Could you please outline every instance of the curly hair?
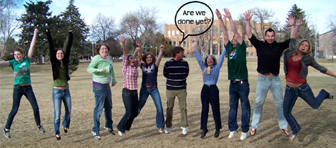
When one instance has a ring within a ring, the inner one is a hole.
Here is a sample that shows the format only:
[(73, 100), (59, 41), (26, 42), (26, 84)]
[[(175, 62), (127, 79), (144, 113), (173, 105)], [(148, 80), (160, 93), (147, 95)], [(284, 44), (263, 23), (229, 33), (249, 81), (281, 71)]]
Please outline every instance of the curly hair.
[(213, 60), (213, 65), (217, 65), (217, 61), (215, 57), (213, 55), (209, 55), (205, 57), (207, 58), (204, 59), (204, 65), (207, 66), (208, 66), (207, 61), (208, 57), (211, 57)]

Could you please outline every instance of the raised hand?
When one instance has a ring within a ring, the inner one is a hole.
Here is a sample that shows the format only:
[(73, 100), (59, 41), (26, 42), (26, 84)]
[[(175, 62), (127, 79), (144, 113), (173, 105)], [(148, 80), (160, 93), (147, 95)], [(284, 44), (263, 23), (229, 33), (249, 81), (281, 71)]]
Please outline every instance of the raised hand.
[(160, 45), (160, 52), (164, 50), (164, 45)]
[(141, 47), (141, 44), (137, 41), (136, 40), (136, 45), (139, 47)]
[(139, 51), (140, 49), (140, 47), (136, 47), (135, 49), (135, 53)]
[(294, 25), (295, 19), (296, 18), (292, 15), (290, 15), (287, 20), (286, 23), (290, 26)]
[(302, 19), (298, 19), (296, 22), (296, 26), (301, 26), (302, 24)]
[(252, 13), (251, 15), (251, 10), (247, 10), (247, 12), (246, 10), (244, 14), (245, 18), (246, 21), (250, 21), (253, 15)]
[(225, 16), (226, 18), (230, 19), (231, 18), (231, 14), (229, 10), (230, 9), (224, 8)]
[(216, 8), (216, 12), (215, 12), (217, 16), (218, 19), (222, 19), (222, 16), (219, 10), (217, 9)]
[(126, 40), (126, 39), (122, 34), (120, 37), (120, 41), (124, 44)]
[(38, 29), (36, 28), (35, 27), (34, 34), (35, 36), (38, 32)]

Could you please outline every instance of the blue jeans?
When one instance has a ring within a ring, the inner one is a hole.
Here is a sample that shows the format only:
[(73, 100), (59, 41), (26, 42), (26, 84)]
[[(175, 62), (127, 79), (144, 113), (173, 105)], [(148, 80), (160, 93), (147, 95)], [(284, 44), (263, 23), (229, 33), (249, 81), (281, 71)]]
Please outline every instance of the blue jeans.
[(93, 114), (93, 117), (94, 125), (92, 129), (93, 132), (99, 133), (100, 125), (100, 116), (102, 112), (102, 111), (104, 107), (105, 119), (105, 127), (113, 128), (112, 127), (113, 122), (112, 119), (112, 112), (111, 114), (112, 106), (112, 95), (111, 90), (109, 84), (104, 84), (100, 85), (93, 85), (93, 90), (95, 97), (95, 106)]
[(230, 132), (231, 131), (235, 131), (238, 129), (237, 118), (237, 111), (239, 102), (239, 98), (240, 99), (242, 111), (241, 118), (241, 124), (242, 132), (246, 133), (249, 130), (250, 116), (251, 113), (250, 106), (249, 98), (248, 98), (250, 90), (248, 81), (240, 81), (243, 83), (237, 82), (232, 82), (231, 80), (229, 91), (230, 99), (229, 106), (230, 104), (229, 115), (228, 124)]
[(6, 129), (10, 129), (11, 126), (14, 118), (19, 108), (21, 99), (24, 94), (30, 103), (33, 109), (36, 126), (39, 126), (40, 124), (40, 119), (39, 108), (31, 85), (24, 86), (14, 85), (13, 92), (13, 102), (12, 109), (8, 117), (7, 122), (5, 127)]
[(69, 128), (70, 124), (71, 106), (71, 97), (70, 93), (69, 88), (63, 89), (65, 90), (54, 88), (52, 90), (53, 93), (52, 94), (54, 109), (54, 128), (55, 134), (59, 134), (60, 118), (61, 110), (61, 106), (62, 100), (64, 105), (65, 110), (65, 114), (64, 115), (62, 124), (64, 128)]
[(286, 85), (285, 91), (285, 95), (283, 105), (283, 109), (284, 115), (286, 119), (289, 124), (294, 135), (298, 134), (300, 130), (300, 126), (299, 125), (292, 114), (292, 110), (298, 97), (300, 97), (306, 102), (314, 109), (318, 109), (321, 104), (324, 100), (324, 99), (328, 98), (330, 94), (327, 92), (323, 90), (321, 90), (316, 98), (315, 97), (310, 87), (307, 83), (305, 83), (296, 88)]
[(152, 98), (156, 108), (156, 122), (157, 128), (164, 128), (165, 124), (163, 111), (160, 94), (158, 89), (157, 87), (153, 88), (143, 88), (143, 86), (140, 90), (139, 107), (139, 113), (145, 104), (147, 99), (148, 98), (150, 94)]
[(267, 77), (259, 75), (256, 90), (256, 95), (254, 109), (252, 121), (252, 128), (257, 129), (258, 129), (261, 116), (265, 99), (267, 95), (268, 90), (270, 89), (272, 93), (275, 103), (277, 111), (278, 123), (280, 127), (280, 129), (287, 129), (288, 125), (286, 120), (283, 114), (283, 90), (280, 78), (277, 76)]
[(122, 96), (126, 112), (124, 116), (122, 118), (117, 126), (118, 130), (123, 133), (125, 133), (125, 130), (130, 130), (132, 124), (134, 119), (138, 114), (139, 103), (138, 98), (137, 90), (129, 90), (125, 88), (123, 88), (122, 92)]
[(212, 110), (213, 117), (215, 122), (215, 127), (216, 131), (218, 131), (222, 128), (220, 111), (219, 96), (219, 91), (217, 86), (215, 85), (208, 86), (204, 85), (202, 88), (201, 93), (202, 113), (201, 111), (201, 129), (203, 130), (207, 130), (207, 126), (209, 107), (209, 103), (210, 103)]

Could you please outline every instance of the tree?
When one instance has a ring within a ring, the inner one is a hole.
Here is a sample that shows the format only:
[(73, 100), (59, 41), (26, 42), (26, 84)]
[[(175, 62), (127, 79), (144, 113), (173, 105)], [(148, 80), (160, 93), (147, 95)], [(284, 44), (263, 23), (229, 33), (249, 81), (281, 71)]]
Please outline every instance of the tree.
[(73, 31), (73, 42), (72, 51), (76, 52), (78, 56), (88, 54), (83, 52), (84, 45), (89, 34), (89, 26), (87, 26), (83, 18), (81, 18), (81, 14), (79, 13), (78, 9), (74, 4), (74, 0), (69, 0), (69, 3), (67, 7), (66, 8), (65, 12), (62, 12), (61, 14), (63, 26), (62, 29), (63, 32), (68, 32), (68, 30), (72, 29)]
[(113, 37), (111, 38), (116, 38), (117, 36), (117, 32), (116, 27), (114, 23), (114, 19), (111, 17), (107, 17), (100, 13), (94, 18), (93, 22), (94, 22), (91, 26), (91, 38), (96, 40), (99, 41), (105, 42), (108, 38)]
[(46, 43), (46, 39), (47, 37), (45, 33), (43, 33), (49, 25), (57, 24), (59, 22), (53, 22), (54, 20), (51, 16), (52, 12), (49, 12), (49, 5), (50, 5), (52, 1), (48, 0), (49, 1), (43, 2), (39, 1), (35, 3), (31, 1), (24, 4), (26, 11), (18, 20), (21, 22), (20, 28), (22, 31), (20, 35), (19, 34), (20, 38), (19, 44), (24, 49), (28, 49), (33, 35), (34, 30), (36, 27), (39, 31), (35, 46), (34, 55), (33, 57), (37, 58), (40, 64), (42, 62), (41, 57), (45, 55), (46, 55), (46, 50), (48, 47), (48, 45), (44, 43)]
[(334, 11), (334, 15), (330, 15), (330, 18), (329, 27), (331, 30), (333, 34), (332, 36), (333, 36), (332, 42), (332, 46), (334, 50), (333, 51), (334, 56), (335, 55), (336, 51), (335, 45), (336, 47), (336, 11)]
[[(288, 18), (291, 14), (292, 15), (297, 19), (302, 19), (302, 24), (299, 29), (298, 31), (297, 38), (298, 40), (303, 39), (307, 39), (311, 42), (312, 52), (314, 55), (315, 53), (315, 35), (315, 31), (313, 28), (313, 26), (309, 26), (307, 21), (307, 17), (304, 11), (295, 4), (291, 7), (291, 8), (288, 13)], [(282, 29), (282, 31), (284, 34), (284, 39), (289, 39), (290, 37), (290, 25), (289, 27), (286, 23)]]
[(65, 10), (66, 11), (61, 13), (62, 20), (61, 21), (63, 25), (61, 32), (68, 32), (68, 30), (73, 30), (73, 40), (72, 47), (69, 64), (69, 73), (71, 74), (72, 72), (77, 70), (77, 67), (79, 63), (79, 57), (88, 54), (84, 52), (88, 50), (83, 50), (81, 49), (85, 49), (86, 38), (88, 37), (89, 33), (89, 28), (86, 24), (84, 20), (85, 19), (82, 19), (77, 7), (74, 4), (74, 0), (69, 0), (69, 3)]
[(152, 46), (152, 41), (154, 34), (158, 32), (159, 28), (160, 28), (156, 20), (157, 10), (153, 8), (151, 9), (143, 7), (140, 7), (140, 9), (136, 11), (130, 12), (124, 15), (122, 18), (120, 26), (121, 26), (121, 33), (124, 33), (131, 41), (134, 45), (137, 39), (139, 39), (143, 46), (149, 47)]
[(0, 55), (1, 56), (5, 55), (9, 45), (8, 39), (12, 38), (13, 33), (15, 29), (19, 26), (17, 19), (16, 21), (16, 16), (14, 12), (14, 8), (16, 8), (19, 1), (20, 0), (14, 1), (16, 0), (1, 0), (0, 3), (0, 36), (1, 40), (0, 43), (2, 42), (4, 46), (3, 53), (1, 54)]
[(154, 53), (152, 54), (157, 55), (159, 54), (160, 46), (160, 45), (164, 45), (163, 55), (166, 56), (171, 56), (171, 50), (172, 48), (170, 44), (169, 43), (169, 39), (165, 38), (163, 33), (157, 32), (153, 37), (153, 46), (150, 48), (149, 52)]
[(264, 40), (264, 31), (268, 28), (272, 26), (272, 23), (265, 23), (267, 22), (271, 22), (271, 18), (274, 16), (274, 12), (270, 10), (257, 7), (256, 7), (252, 9), (251, 12), (253, 15), (251, 22), (251, 28), (254, 32), (257, 37), (263, 37)]

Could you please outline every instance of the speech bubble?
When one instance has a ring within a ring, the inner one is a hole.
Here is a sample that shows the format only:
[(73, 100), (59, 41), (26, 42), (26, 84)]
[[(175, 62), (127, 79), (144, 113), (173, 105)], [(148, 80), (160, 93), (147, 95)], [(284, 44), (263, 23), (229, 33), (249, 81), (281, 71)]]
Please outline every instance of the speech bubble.
[[(202, 34), (208, 31), (211, 27), (213, 23), (214, 17), (214, 15), (212, 9), (206, 4), (202, 2), (198, 1), (191, 1), (182, 5), (177, 11), (175, 17), (175, 24), (177, 28), (182, 34), (183, 36), (182, 41), (179, 42), (179, 46), (188, 36), (197, 36)], [(196, 34), (189, 33), (186, 35), (179, 26), (179, 25), (183, 25), (181, 24), (193, 24), (197, 25), (206, 24), (210, 24), (204, 31)], [(208, 8), (210, 10), (211, 14), (211, 19), (203, 19), (208, 15), (206, 12), (207, 10), (205, 11), (204, 8)], [(191, 7), (197, 4), (199, 8), (201, 4), (202, 7), (204, 7), (203, 10), (200, 10), (197, 6), (195, 7)], [(180, 16), (187, 18), (189, 19), (177, 19), (178, 15), (178, 13)], [(183, 12), (181, 13), (183, 14), (179, 14), (180, 11), (180, 13)]]

